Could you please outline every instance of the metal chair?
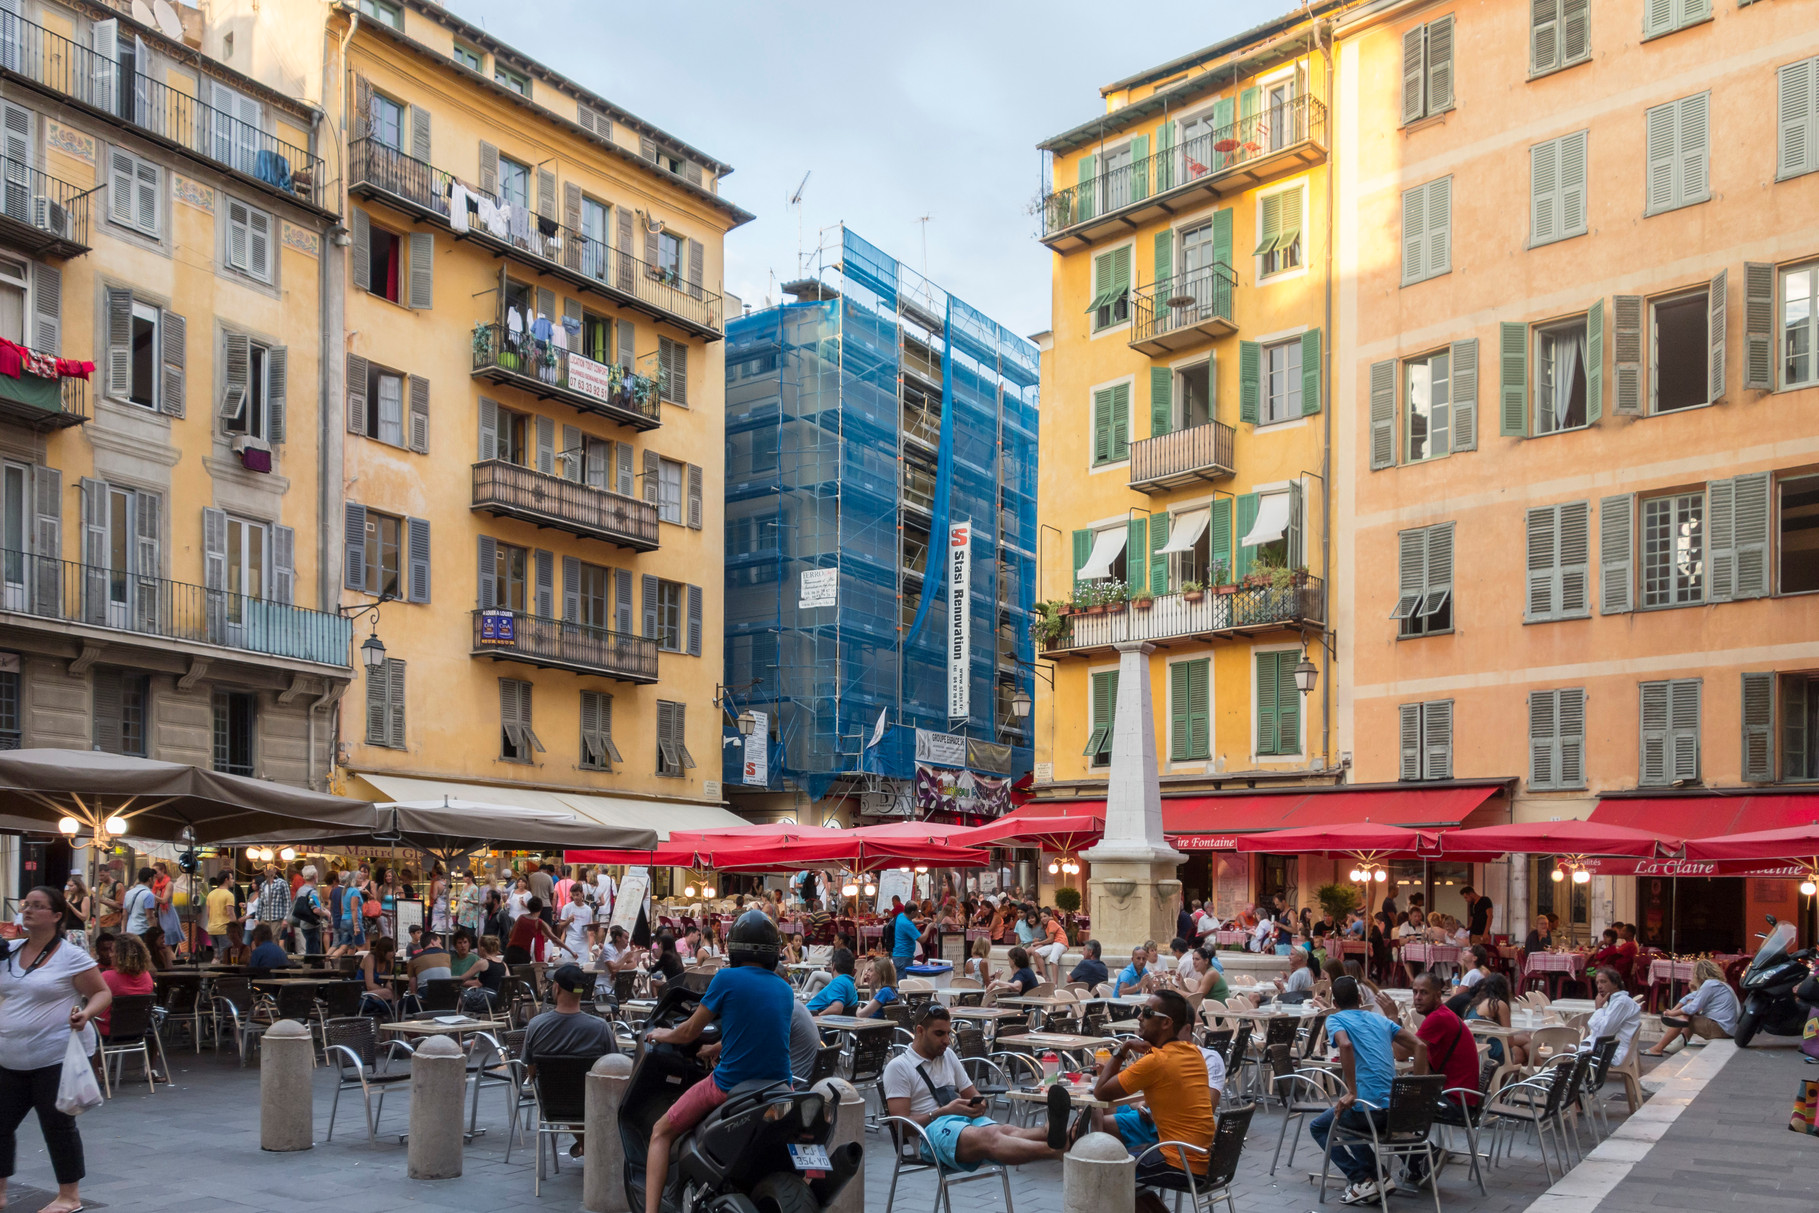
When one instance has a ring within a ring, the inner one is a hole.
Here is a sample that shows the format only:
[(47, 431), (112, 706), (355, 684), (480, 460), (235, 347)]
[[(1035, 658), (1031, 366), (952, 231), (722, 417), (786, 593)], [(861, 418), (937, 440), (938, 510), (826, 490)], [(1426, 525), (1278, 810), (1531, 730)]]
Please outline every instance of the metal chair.
[(1580, 1092), (1580, 1104), (1591, 1114), (1588, 1118), (1596, 1141), (1600, 1126), (1607, 1137), (1610, 1131), (1608, 1117), (1604, 1101), (1599, 1097), (1611, 1069), (1615, 1052), (1619, 1042), (1615, 1036), (1599, 1037), (1590, 1051), (1591, 1064)]
[(1496, 1092), (1496, 1097), (1485, 1109), (1484, 1116), (1490, 1120), (1493, 1129), (1492, 1160), (1494, 1166), (1505, 1129), (1520, 1124), (1532, 1126), (1536, 1132), (1537, 1145), (1551, 1184), (1556, 1181), (1554, 1162), (1548, 1156), (1547, 1139), (1549, 1131), (1555, 1133), (1555, 1151), (1563, 1174), (1567, 1167), (1561, 1107), (1572, 1079), (1571, 1072), (1559, 1066), (1534, 1078), (1505, 1086)]
[(848, 1080), (864, 1099), (868, 1090), (878, 1089), (882, 1106), (881, 1083), (884, 1069), (890, 1058), (893, 1033), (864, 1031), (854, 1034), (848, 1061)]
[(808, 1075), (794, 1076), (798, 1087), (810, 1087), (822, 1080), (836, 1076), (839, 1061), (843, 1050), (837, 1045), (820, 1047)]
[(463, 984), (462, 978), (452, 978), (427, 980), (420, 983), (418, 995), (421, 1011), (425, 1013), (451, 1013), (459, 1009)]
[(194, 1053), (200, 1053), (203, 1017), (200, 1005), (200, 981), (167, 980), (156, 982), (155, 996), (157, 1000), (156, 1013), (161, 1024), (184, 1025), (191, 1035)]
[[(1292, 1052), (1301, 1023), (1298, 1016), (1283, 1015), (1269, 1018), (1264, 1021), (1264, 1037), (1260, 1043), (1253, 1038), (1248, 1041), (1247, 1059), (1255, 1077), (1254, 1089), (1261, 1094), (1271, 1091), (1270, 1078), (1292, 1072)], [(1266, 1076), (1265, 1067), (1269, 1068), (1274, 1072)]]
[[(1190, 1210), (1212, 1209), (1223, 1198), (1230, 1213), (1237, 1213), (1231, 1190), (1256, 1105), (1252, 1102), (1220, 1112), (1210, 1148), (1177, 1141), (1160, 1142), (1144, 1151), (1137, 1159), (1138, 1184), (1187, 1195)], [(1189, 1159), (1206, 1157), (1204, 1173), (1192, 1170)], [(1174, 1146), (1181, 1161), (1170, 1162), (1163, 1146)], [(1146, 1162), (1153, 1154), (1165, 1170), (1146, 1169)]]
[[(1289, 1145), (1288, 1165), (1292, 1168), (1303, 1124), (1309, 1116), (1318, 1116), (1331, 1109), (1335, 1102), (1347, 1089), (1343, 1080), (1331, 1070), (1320, 1068), (1304, 1068), (1272, 1079), (1272, 1092), (1284, 1101), (1284, 1117), (1269, 1172), (1272, 1176), (1276, 1171), (1285, 1139)], [(1291, 1125), (1294, 1129), (1294, 1138), (1288, 1138)]]
[(408, 1057), (415, 1052), (406, 1042), (399, 1040), (385, 1041), (382, 1055), (376, 1022), (368, 1015), (329, 1019), (324, 1026), (326, 1060), (336, 1067), (337, 1079), (325, 1141), (331, 1141), (338, 1108), (339, 1096), (344, 1090), (361, 1090), (369, 1133), (369, 1142), (376, 1140), (385, 1091), (388, 1087), (409, 1082), (409, 1072), (384, 1072), (381, 1063), (401, 1051)]
[(942, 1166), (924, 1127), (910, 1119), (886, 1115), (880, 1122), (888, 1130), (893, 1148), (893, 1170), (884, 1213), (891, 1213), (898, 1182), (903, 1175), (933, 1172), (936, 1177), (935, 1197), (932, 1208), (937, 1213), (945, 1206), (952, 1213), (950, 1187), (996, 1177), (1003, 1183), (1004, 1213), (1014, 1213), (1007, 1166), (987, 1161), (970, 1173), (949, 1170)]
[(535, 1099), (537, 1163), (533, 1194), (540, 1196), (540, 1184), (544, 1174), (544, 1139), (549, 1139), (549, 1156), (554, 1174), (560, 1174), (556, 1137), (565, 1132), (579, 1135), (585, 1131), (585, 1078), (595, 1059), (583, 1058), (553, 1058), (539, 1061), (531, 1081)]
[[(1360, 1099), (1353, 1104), (1364, 1111), (1365, 1132), (1348, 1127), (1337, 1118), (1330, 1129), (1322, 1166), (1319, 1199), (1324, 1204), (1333, 1149), (1340, 1146), (1366, 1146), (1372, 1150), (1383, 1213), (1389, 1213), (1388, 1198), (1390, 1188), (1385, 1158), (1423, 1159), (1437, 1213), (1441, 1213), (1438, 1186), (1431, 1181), (1435, 1170), (1435, 1155), (1430, 1137), (1438, 1103), (1444, 1091), (1445, 1075), (1404, 1076), (1393, 1079), (1387, 1107), (1382, 1108)], [(1380, 1130), (1375, 1112), (1383, 1112), (1383, 1123)]]
[(224, 1021), (231, 1030), (241, 1066), (245, 1066), (247, 1041), (242, 1028), (250, 1019), (256, 1001), (248, 978), (241, 976), (225, 976), (214, 979), (211, 988), (210, 1008), (214, 1021), (213, 1034), (217, 1053), (223, 1036)]
[(108, 1031), (101, 1036), (102, 1072), (106, 1094), (111, 1097), (110, 1059), (117, 1062), (116, 1068), (123, 1074), (124, 1058), (135, 1053), (140, 1054), (149, 1091), (155, 1092), (154, 1071), (152, 1059), (154, 995), (123, 995), (114, 999), (110, 1008)]
[(507, 1091), (509, 1132), (506, 1159), (508, 1163), (512, 1141), (517, 1135), (525, 1076), (523, 1065), (515, 1059), (521, 1048), (524, 1032), (505, 1032), (503, 1040), (487, 1032), (475, 1032), (469, 1039), (466, 1063), (467, 1075), (473, 1086), (467, 1136), (475, 1136), (481, 1088), (490, 1085), (504, 1086)]

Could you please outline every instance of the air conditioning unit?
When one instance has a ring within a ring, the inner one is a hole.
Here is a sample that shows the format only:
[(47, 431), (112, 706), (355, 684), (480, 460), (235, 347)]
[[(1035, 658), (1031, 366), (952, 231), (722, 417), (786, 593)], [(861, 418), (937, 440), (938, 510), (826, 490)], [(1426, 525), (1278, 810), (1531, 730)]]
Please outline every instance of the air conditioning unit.
[(47, 197), (40, 196), (33, 199), (33, 223), (35, 227), (61, 237), (67, 237), (69, 233), (69, 215), (67, 210), (60, 204)]

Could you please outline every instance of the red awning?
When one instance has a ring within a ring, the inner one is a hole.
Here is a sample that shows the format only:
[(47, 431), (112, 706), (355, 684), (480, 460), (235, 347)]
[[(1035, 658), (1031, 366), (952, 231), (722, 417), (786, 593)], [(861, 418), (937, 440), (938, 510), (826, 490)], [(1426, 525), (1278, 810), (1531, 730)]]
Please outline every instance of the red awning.
[(1805, 794), (1734, 795), (1703, 795), (1644, 798), (1605, 798), (1588, 815), (1592, 822), (1630, 827), (1687, 838), (1709, 838), (1730, 834), (1790, 828), (1819, 821), (1819, 793)]

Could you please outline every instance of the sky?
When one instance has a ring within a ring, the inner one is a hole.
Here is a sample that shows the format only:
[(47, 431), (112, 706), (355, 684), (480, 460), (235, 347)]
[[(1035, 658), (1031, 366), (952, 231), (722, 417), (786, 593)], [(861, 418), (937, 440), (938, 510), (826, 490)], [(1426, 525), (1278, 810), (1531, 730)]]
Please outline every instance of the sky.
[[(447, 0), (450, 11), (735, 169), (719, 192), (757, 217), (727, 236), (725, 288), (754, 308), (782, 298), (776, 284), (797, 276), (798, 248), (815, 249), (822, 230), (841, 223), (1016, 332), (1028, 335), (1050, 328), (1050, 252), (1036, 240), (1041, 165), (1036, 143), (1104, 112), (1100, 86), (1217, 41), (1298, 6), (1290, 0), (1162, 1), (1122, 13), (1102, 3), (927, 0), (917, 5), (694, 0), (663, 8), (588, 0)], [(787, 203), (806, 172), (800, 215)]]

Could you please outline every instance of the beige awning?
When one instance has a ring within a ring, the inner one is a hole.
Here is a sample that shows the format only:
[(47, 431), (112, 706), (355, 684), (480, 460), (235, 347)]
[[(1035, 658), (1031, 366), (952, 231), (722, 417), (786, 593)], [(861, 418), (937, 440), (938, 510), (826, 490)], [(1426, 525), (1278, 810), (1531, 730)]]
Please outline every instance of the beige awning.
[(1157, 550), (1155, 554), (1191, 552), (1207, 528), (1210, 518), (1210, 507), (1175, 516), (1167, 543)]
[(1109, 577), (1115, 560), (1125, 547), (1128, 534), (1126, 526), (1120, 525), (1116, 528), (1098, 532), (1087, 560), (1076, 573), (1076, 580), (1094, 580)]
[(610, 796), (577, 792), (476, 784), (363, 772), (360, 777), (387, 800), (413, 802), (448, 798), (455, 801), (498, 805), (536, 811), (618, 829), (656, 830), (659, 840), (667, 840), (671, 830), (705, 830), (747, 825), (747, 821), (721, 807), (697, 803)]
[(1290, 520), (1290, 494), (1285, 492), (1263, 495), (1260, 501), (1258, 513), (1251, 529), (1240, 541), (1241, 546), (1252, 547), (1282, 539)]

